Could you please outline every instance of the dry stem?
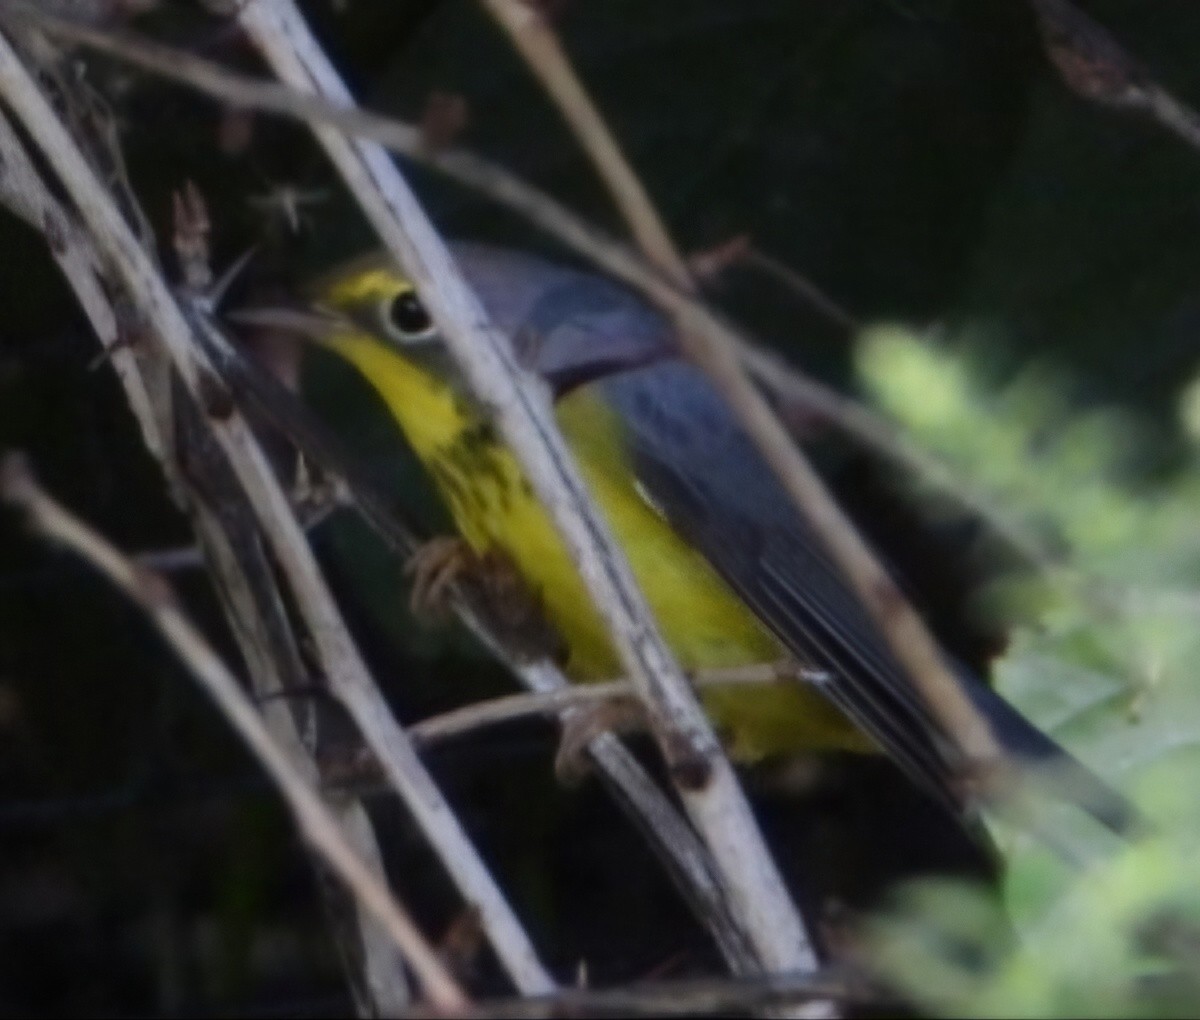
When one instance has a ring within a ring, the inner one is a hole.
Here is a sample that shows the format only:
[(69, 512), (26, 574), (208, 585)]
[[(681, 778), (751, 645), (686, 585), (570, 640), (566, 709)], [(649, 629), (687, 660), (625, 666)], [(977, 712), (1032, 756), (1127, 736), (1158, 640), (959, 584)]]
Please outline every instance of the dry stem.
[[(119, 340), (116, 313), (100, 280), (100, 261), (88, 236), (50, 193), (6, 120), (0, 115), (0, 162), (6, 170), (0, 177), (0, 201), (51, 239), (51, 251), (104, 346), (104, 357), (114, 363), (149, 451), (157, 458), (168, 476), (187, 488), (187, 483), (159, 437), (161, 424), (170, 421), (170, 411), (158, 412), (145, 375), (153, 370), (157, 352)], [(196, 505), (192, 518), (199, 538), (212, 557), (213, 579), (221, 595), (229, 600), (227, 608), (251, 675), (260, 689), (279, 688), (278, 674), (268, 683), (266, 676), (279, 673), (267, 642), (259, 639), (259, 606), (250, 603), (247, 567), (232, 555), (233, 535), (226, 535), (215, 518)], [(351, 971), (352, 984), (365, 989), (371, 1013), (400, 1009), (411, 997), (391, 936), (356, 902), (356, 955), (347, 959), (362, 963)], [(382, 881), (383, 871), (378, 845), (360, 804), (345, 797), (328, 807), (337, 815), (348, 841)], [(306, 762), (312, 775), (317, 771), (301, 745), (290, 713), (266, 711), (268, 729), (299, 762)], [(165, 404), (171, 397), (169, 379), (154, 394)]]
[(343, 701), (401, 797), (435, 847), (466, 899), (478, 908), (484, 929), (519, 988), (526, 992), (546, 992), (553, 987), (519, 922), (381, 697), (346, 630), (290, 506), (263, 453), (241, 416), (221, 401), (219, 377), (207, 366), (193, 342), (187, 319), (99, 181), (7, 42), (0, 36), (0, 93), (42, 150), (72, 197), (95, 241), (122, 280), (146, 321), (152, 324), (189, 392), (209, 414), (209, 423), (256, 512), (292, 590), (319, 653), (333, 693)]
[(556, 34), (534, 4), (511, 0), (480, 0), (482, 5), (504, 29), (565, 119), (597, 168), (641, 249), (651, 263), (683, 289), (692, 289), (692, 280), (638, 175), (633, 171), (583, 86), (576, 76)]
[(185, 667), (214, 700), (274, 781), (292, 810), (301, 831), (358, 898), (385, 927), (414, 970), (431, 1002), (442, 1010), (459, 1011), (469, 1001), (414, 924), (384, 886), (349, 845), (337, 823), (297, 764), (271, 737), (251, 700), (217, 655), (176, 605), (169, 587), (160, 576), (140, 568), (41, 489), (19, 456), (9, 455), (0, 465), (0, 497), (26, 512), (32, 525), (48, 538), (69, 547), (92, 565), (143, 610)]
[[(235, 106), (340, 127), (348, 134), (373, 140), (392, 151), (423, 164), (517, 213), (541, 230), (659, 305), (665, 300), (662, 283), (633, 252), (505, 168), (466, 150), (428, 148), (418, 127), (360, 109), (335, 106), (324, 99), (239, 74), (192, 54), (126, 34), (117, 34), (36, 13), (25, 0), (0, 0), (0, 9), (36, 19), (38, 26), (68, 41), (91, 47), (152, 73), (184, 84)], [(721, 324), (728, 341), (734, 344), (745, 367), (764, 388), (782, 399), (797, 401), (869, 449), (901, 464), (986, 521), (1033, 564), (1042, 564), (1047, 555), (1030, 536), (1018, 532), (941, 464), (915, 449), (898, 435), (896, 428), (861, 405), (808, 376)]]
[[(372, 143), (348, 140), (341, 132), (316, 123), (312, 128), (396, 261), (415, 284), (472, 391), (490, 411), (559, 532), (612, 635), (614, 643), (647, 708), (655, 732), (687, 808), (709, 846), (750, 936), (768, 968), (784, 970), (812, 966), (813, 952), (731, 768), (710, 725), (656, 627), (628, 565), (595, 506), (554, 423), (547, 396), (518, 364), (508, 341), (491, 324), (403, 179), (382, 148)], [(354, 101), (292, 3), (280, 0), (254, 0), (240, 8), (239, 21), (283, 81), (302, 92), (316, 92), (339, 106), (351, 106)]]
[[(991, 730), (960, 685), (918, 614), (889, 576), (739, 365), (736, 337), (708, 311), (680, 295), (668, 296), (671, 285), (664, 280), (655, 301), (674, 316), (682, 349), (710, 376), (796, 505), (830, 552), (936, 717), (968, 758), (976, 762), (994, 761), (1002, 754)], [(672, 281), (689, 280), (686, 265), (670, 241), (664, 225), (637, 180), (558, 44), (546, 19), (532, 7), (513, 0), (483, 0), (500, 20), (560, 108), (625, 216), (636, 239), (652, 239), (645, 253), (652, 262), (666, 265)], [(645, 200), (629, 203), (632, 193)]]
[[(519, 693), (480, 701), (431, 717), (409, 727), (408, 735), (420, 744), (433, 743), (468, 735), (478, 730), (533, 716), (557, 716), (567, 709), (592, 707), (605, 702), (636, 697), (637, 687), (627, 678), (572, 686), (540, 692)], [(770, 663), (700, 671), (691, 677), (697, 688), (737, 685), (757, 685), (794, 682), (808, 677), (808, 671), (798, 671), (786, 663), (774, 664)]]

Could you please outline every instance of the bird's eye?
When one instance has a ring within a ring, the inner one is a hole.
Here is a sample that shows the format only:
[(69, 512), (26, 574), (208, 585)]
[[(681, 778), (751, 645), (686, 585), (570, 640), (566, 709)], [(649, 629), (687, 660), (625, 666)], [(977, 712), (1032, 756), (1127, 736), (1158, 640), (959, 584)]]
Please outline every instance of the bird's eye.
[(383, 308), (384, 325), (389, 335), (394, 339), (405, 342), (427, 339), (433, 335), (434, 331), (433, 323), (415, 291), (407, 290), (385, 301)]

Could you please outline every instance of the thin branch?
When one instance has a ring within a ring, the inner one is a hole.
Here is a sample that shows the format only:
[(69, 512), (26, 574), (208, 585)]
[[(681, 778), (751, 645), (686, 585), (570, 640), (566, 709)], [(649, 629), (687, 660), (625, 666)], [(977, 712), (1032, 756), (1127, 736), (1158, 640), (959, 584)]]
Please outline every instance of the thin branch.
[(873, 413), (862, 404), (796, 371), (774, 352), (744, 345), (740, 354), (746, 369), (775, 399), (783, 412), (831, 422), (865, 448), (884, 458), (933, 491), (984, 523), (992, 534), (1001, 541), (1029, 567), (1044, 572), (1061, 567), (1058, 559), (1044, 544), (1001, 511), (981, 492), (956, 475), (948, 465), (915, 444), (893, 423)]
[[(901, 1015), (911, 1011), (895, 998), (859, 979), (823, 974), (793, 973), (742, 978), (703, 978), (668, 981), (646, 981), (608, 989), (564, 989), (550, 997), (486, 1000), (474, 1004), (468, 1015), (513, 1020), (538, 1020), (558, 1017), (601, 1018), (639, 1016), (662, 1017), (778, 1015), (782, 1012), (830, 1001), (874, 1015)], [(410, 1017), (430, 1017), (429, 1011), (418, 1006), (404, 1014)]]
[[(637, 698), (637, 687), (629, 680), (623, 679), (577, 685), (541, 692), (522, 693), (498, 697), (470, 704), (426, 719), (407, 728), (410, 737), (419, 744), (424, 745), (462, 737), (482, 729), (529, 717), (555, 717), (568, 708), (584, 708), (622, 699)], [(764, 664), (705, 670), (694, 673), (691, 678), (697, 688), (793, 683), (802, 680), (819, 683), (824, 675), (821, 671), (797, 670), (788, 663)]]
[[(305, 674), (271, 566), (262, 548), (252, 514), (234, 480), (228, 493), (213, 493), (214, 507), (211, 511), (199, 501), (192, 513), (193, 523), (208, 563), (209, 573), (243, 658), (268, 731), (321, 793), (326, 810), (334, 817), (343, 835), (380, 884), (387, 883), (379, 844), (362, 801), (341, 791), (327, 795), (316, 759), (317, 750), (309, 748), (306, 736), (319, 748), (316, 705), (307, 706), (312, 715), (302, 720), (278, 699), (266, 698), (304, 682)], [(394, 1014), (411, 1004), (412, 995), (393, 939), (351, 892), (332, 880), (319, 859), (313, 862), (335, 943), (341, 956), (359, 1016), (369, 1017)], [(184, 446), (188, 475), (197, 470), (196, 456)], [(137, 570), (146, 570), (146, 565), (133, 561)]]
[(147, 322), (153, 325), (188, 391), (209, 414), (209, 423), (256, 512), (294, 594), (325, 669), (332, 692), (345, 704), (400, 796), (430, 840), (466, 899), (478, 908), (483, 928), (520, 990), (542, 993), (554, 987), (512, 910), (381, 697), (347, 631), (294, 514), (264, 454), (240, 414), (223, 400), (219, 377), (206, 365), (192, 338), (189, 322), (94, 173), (8, 44), (0, 36), (0, 93), (55, 169), (98, 245), (119, 275)]
[(805, 275), (751, 243), (746, 246), (742, 259), (745, 263), (777, 281), (810, 305), (821, 315), (845, 333), (851, 336), (860, 329), (860, 323), (856, 317), (826, 293)]
[[(1003, 755), (990, 727), (961, 686), (922, 620), (880, 563), (742, 369), (735, 335), (705, 308), (689, 300), (664, 280), (654, 302), (674, 317), (680, 345), (688, 356), (709, 375), (795, 504), (839, 566), (896, 657), (942, 725), (969, 759), (981, 763), (1000, 761)], [(525, 12), (522, 21), (538, 17), (543, 23), (535, 36), (525, 27), (525, 37), (541, 40), (539, 46), (523, 45), (519, 47), (561, 109), (574, 111), (567, 121), (589, 154), (603, 152), (604, 160), (594, 160), (597, 172), (615, 197), (626, 193), (634, 174), (625, 164), (615, 140), (600, 145), (593, 136), (609, 132), (561, 50), (544, 42), (551, 29), (541, 12), (516, 0), (484, 0), (490, 10), (507, 9), (506, 26), (516, 22), (515, 7)], [(660, 239), (647, 254), (653, 260), (666, 259), (672, 281), (688, 278), (684, 260), (673, 247), (653, 205), (648, 200), (631, 207), (619, 201), (635, 237), (666, 238), (667, 252), (662, 252)], [(580, 106), (588, 108), (586, 117), (578, 113)]]
[(163, 578), (137, 567), (95, 531), (74, 516), (40, 488), (21, 458), (11, 455), (0, 462), (0, 497), (27, 514), (31, 525), (48, 538), (70, 548), (97, 569), (144, 612), (186, 668), (213, 699), (271, 777), (289, 805), (303, 834), (361, 901), (385, 927), (410, 964), (430, 1001), (442, 1010), (462, 1010), (469, 1001), (423, 936), (385, 887), (350, 846), (314, 788), (286, 752), (272, 739), (252, 702), (218, 656), (175, 604), (171, 590)]
[[(683, 801), (710, 848), (748, 932), (768, 969), (785, 970), (812, 966), (814, 954), (718, 739), (657, 628), (629, 567), (590, 495), (554, 422), (547, 395), (518, 363), (507, 338), (492, 326), (405, 182), (382, 148), (372, 143), (350, 141), (339, 131), (314, 123), (312, 128), (387, 247), (419, 291), (473, 393), (488, 408), (560, 534), (614, 640), (623, 664), (636, 684)], [(353, 99), (291, 2), (259, 0), (240, 7), (239, 22), (283, 81), (302, 92), (316, 92), (340, 106), (353, 106)]]
[(147, 449), (159, 462), (164, 459), (166, 450), (149, 391), (139, 370), (135, 351), (127, 336), (123, 335), (111, 302), (100, 281), (98, 257), (88, 238), (46, 188), (7, 119), (0, 112), (0, 202), (48, 239), (51, 254), (72, 287), (127, 395)]
[[(123, 341), (115, 334), (117, 317), (100, 277), (100, 260), (88, 236), (50, 193), (7, 121), (0, 115), (0, 201), (48, 237), (53, 254), (104, 347), (104, 358), (113, 362), (148, 448), (181, 490), (189, 487), (186, 476), (160, 439), (160, 423), (168, 423), (173, 415), (165, 407), (160, 414), (144, 378), (147, 371), (156, 372), (161, 353)], [(201, 500), (194, 505), (186, 500), (198, 538), (209, 554), (211, 573), (258, 692), (281, 687), (280, 664), (275, 661), (265, 636), (266, 622), (250, 594), (248, 565), (233, 554), (236, 537), (221, 527), (215, 515), (205, 513)], [(326, 900), (350, 897), (355, 913), (355, 957), (346, 961), (362, 963), (351, 972), (352, 987), (366, 989), (368, 1013), (395, 1012), (412, 998), (390, 934), (353, 898), (352, 891), (330, 884)], [(348, 842), (382, 882), (384, 874), (377, 841), (360, 803), (344, 796), (326, 806), (337, 816)], [(315, 775), (317, 770), (301, 745), (291, 713), (266, 711), (268, 731)], [(155, 393), (166, 404), (172, 397), (168, 378)], [(274, 590), (274, 579), (267, 570), (262, 572)], [(194, 450), (188, 461), (195, 465)], [(334, 933), (340, 947), (345, 942)]]
[[(734, 974), (758, 973), (757, 957), (731, 907), (710, 854), (674, 806), (625, 746), (610, 733), (601, 733), (586, 746), (600, 776), (621, 807), (641, 831), (692, 909), (711, 934)], [(382, 540), (397, 554), (408, 558), (421, 540), (355, 466), (347, 450), (272, 376), (245, 359), (235, 348), (223, 342), (210, 351), (240, 403), (249, 402), (297, 445), (305, 457), (347, 492), (354, 506)], [(569, 684), (556, 665), (545, 660), (533, 662), (507, 648), (471, 607), (471, 601), (453, 584), (450, 591), (454, 607), (465, 625), (483, 645), (528, 691), (543, 692), (580, 689)], [(569, 709), (563, 712), (562, 723), (569, 723), (577, 710)]]
[(482, 5), (504, 30), (570, 126), (576, 137), (600, 172), (600, 176), (633, 233), (639, 247), (649, 261), (681, 288), (689, 291), (693, 286), (691, 275), (676, 251), (671, 239), (640, 179), (632, 169), (576, 75), (555, 33), (535, 4), (511, 0), (480, 0)]
[(1037, 16), (1047, 55), (1068, 88), (1081, 97), (1097, 104), (1141, 113), (1174, 134), (1193, 149), (1200, 150), (1200, 115), (1153, 79), (1146, 67), (1128, 52), (1106, 28), (1067, 0), (1029, 0)]
[[(0, 11), (35, 20), (41, 28), (65, 40), (84, 45), (235, 106), (341, 128), (349, 134), (376, 141), (389, 150), (427, 166), (520, 215), (543, 232), (669, 311), (661, 282), (633, 252), (555, 200), (502, 167), (466, 150), (428, 148), (419, 127), (360, 109), (335, 106), (324, 99), (233, 72), (220, 65), (137, 36), (113, 33), (45, 15), (22, 0), (0, 0)], [(798, 402), (867, 447), (917, 473), (944, 494), (985, 519), (1016, 548), (1027, 550), (1030, 563), (1039, 563), (1046, 555), (1028, 535), (1019, 536), (943, 465), (906, 442), (889, 422), (726, 327), (725, 331), (747, 369), (767, 392)], [(688, 300), (677, 294), (668, 300)]]

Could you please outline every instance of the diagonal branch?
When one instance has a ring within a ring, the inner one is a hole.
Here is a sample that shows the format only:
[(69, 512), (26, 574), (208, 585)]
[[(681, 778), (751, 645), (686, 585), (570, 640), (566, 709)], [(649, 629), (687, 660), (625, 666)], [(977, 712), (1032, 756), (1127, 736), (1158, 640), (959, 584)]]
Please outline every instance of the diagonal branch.
[(1069, 89), (1084, 99), (1106, 106), (1142, 114), (1174, 134), (1192, 148), (1200, 151), (1200, 114), (1157, 82), (1150, 73), (1105, 27), (1067, 0), (1029, 0), (1038, 20), (1040, 32), (1048, 57)]
[[(756, 958), (743, 927), (733, 912), (710, 854), (673, 804), (625, 746), (611, 734), (605, 732), (588, 743), (588, 751), (601, 776), (622, 809), (639, 828), (698, 917), (711, 934), (732, 970), (740, 975), (757, 971)], [(209, 351), (240, 403), (252, 405), (295, 444), (307, 459), (346, 489), (358, 512), (395, 554), (408, 558), (421, 540), (355, 466), (349, 452), (273, 376), (257, 368), (215, 332), (211, 338), (223, 341)], [(587, 689), (569, 684), (557, 666), (545, 660), (531, 662), (508, 647), (471, 608), (471, 601), (451, 586), (455, 609), (468, 629), (535, 697), (564, 698)], [(561, 722), (568, 723), (575, 711), (569, 706), (562, 711)]]
[(692, 280), (638, 175), (634, 172), (572, 68), (556, 34), (535, 4), (511, 0), (480, 0), (481, 4), (502, 27), (558, 108), (595, 165), (640, 248), (650, 262), (685, 291), (693, 288)]
[[(547, 396), (517, 363), (507, 339), (492, 326), (397, 169), (378, 144), (348, 140), (342, 132), (314, 122), (312, 128), (387, 247), (416, 286), (474, 394), (488, 407), (555, 525), (611, 633), (625, 668), (635, 681), (683, 801), (710, 848), (748, 932), (768, 969), (811, 967), (814, 954), (730, 766), (709, 723), (659, 632), (629, 567), (591, 498), (553, 421)], [(353, 99), (292, 3), (281, 0), (253, 0), (240, 8), (239, 21), (281, 79), (300, 92), (320, 94), (337, 105), (353, 106)]]
[[(208, 557), (210, 573), (258, 694), (281, 688), (286, 666), (280, 640), (272, 640), (267, 614), (273, 608), (279, 625), (283, 616), (273, 576), (256, 542), (257, 558), (249, 555), (228, 512), (208, 511), (198, 493), (191, 499), (196, 484), (160, 441), (160, 426), (172, 417), (170, 411), (159, 412), (146, 379), (161, 356), (126, 341), (119, 335), (116, 311), (102, 282), (102, 265), (90, 239), (47, 188), (8, 122), (0, 115), (0, 202), (47, 236), (51, 252), (101, 341), (105, 357), (113, 362), (147, 446), (177, 487), (190, 497), (184, 501), (200, 543)], [(396, 1011), (410, 1000), (409, 990), (390, 935), (362, 908), (345, 888), (329, 882), (322, 886), (326, 901), (339, 918), (353, 911), (353, 924), (334, 930), (335, 940), (344, 953), (350, 980), (367, 1014)], [(344, 796), (326, 804), (338, 819), (349, 842), (382, 882), (384, 873), (377, 841), (360, 803)], [(317, 770), (300, 741), (292, 713), (265, 711), (268, 731), (314, 774)], [(156, 395), (161, 404), (171, 400), (169, 380)], [(198, 451), (182, 450), (182, 456), (195, 469)], [(197, 416), (190, 404), (177, 409)], [(257, 568), (258, 586), (252, 583)]]
[[(996, 760), (1001, 753), (990, 728), (956, 679), (920, 617), (890, 577), (740, 366), (736, 337), (711, 312), (688, 300), (665, 280), (656, 289), (655, 302), (673, 315), (683, 351), (710, 376), (796, 505), (828, 549), (902, 665), (938, 719), (968, 758), (980, 763)], [(633, 172), (555, 40), (543, 14), (519, 0), (482, 0), (503, 25), (565, 116), (640, 242), (649, 237), (655, 246), (644, 250), (650, 261), (665, 263), (672, 282), (689, 280), (687, 269), (649, 200), (630, 203), (630, 194), (645, 195)]]
[(468, 1001), (435, 952), (381, 882), (350, 846), (339, 826), (297, 764), (269, 734), (254, 705), (221, 660), (177, 606), (165, 580), (136, 565), (42, 490), (19, 455), (10, 455), (0, 462), (0, 498), (25, 512), (35, 530), (78, 553), (142, 609), (184, 665), (217, 704), (274, 781), (288, 803), (303, 834), (387, 930), (417, 974), (430, 1001), (444, 1010), (462, 1010)]
[[(567, 709), (586, 707), (636, 697), (636, 688), (629, 680), (610, 680), (550, 690), (502, 696), (472, 703), (423, 720), (409, 727), (408, 733), (421, 746), (461, 737), (481, 729), (531, 717), (555, 716)], [(800, 677), (789, 676), (790, 664), (781, 662), (698, 671), (692, 675), (692, 681), (699, 689), (743, 685), (761, 686), (767, 684), (792, 682)], [(819, 671), (800, 671), (807, 682), (820, 683), (822, 678)]]
[[(241, 108), (258, 110), (311, 123), (318, 122), (342, 128), (347, 134), (372, 139), (392, 151), (424, 165), (520, 215), (543, 232), (659, 305), (681, 297), (664, 293), (662, 282), (635, 253), (554, 199), (501, 166), (464, 149), (430, 149), (418, 127), (370, 111), (336, 106), (318, 96), (301, 93), (271, 82), (245, 76), (190, 53), (126, 33), (107, 31), (50, 16), (31, 7), (27, 0), (0, 0), (0, 12), (33, 19), (41, 29), (62, 39), (88, 47)], [(1049, 555), (1029, 536), (1018, 532), (940, 463), (903, 441), (895, 427), (866, 408), (807, 375), (722, 324), (743, 365), (764, 389), (779, 399), (798, 402), (807, 412), (816, 413), (857, 442), (908, 469), (983, 519), (1031, 564), (1043, 565)], [(682, 298), (694, 307), (704, 307), (693, 299)]]
[(440, 858), (468, 901), (478, 908), (484, 931), (521, 991), (549, 991), (553, 986), (508, 903), (380, 695), (346, 629), (295, 516), (263, 452), (241, 415), (226, 401), (218, 375), (206, 364), (192, 337), (191, 325), (104, 188), (6, 40), (0, 35), (0, 93), (53, 166), (100, 249), (112, 265), (147, 322), (152, 324), (188, 391), (206, 411), (211, 428), (254, 507), (320, 655), (333, 694), (345, 704), (399, 795), (437, 850)]

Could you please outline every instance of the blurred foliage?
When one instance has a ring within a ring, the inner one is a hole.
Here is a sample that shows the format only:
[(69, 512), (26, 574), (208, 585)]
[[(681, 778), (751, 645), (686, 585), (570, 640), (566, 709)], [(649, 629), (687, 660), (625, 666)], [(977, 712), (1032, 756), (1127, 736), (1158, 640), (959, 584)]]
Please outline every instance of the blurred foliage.
[[(858, 347), (860, 371), (873, 394), (923, 445), (936, 452), (1009, 523), (1050, 548), (1040, 578), (997, 584), (992, 597), (1019, 606), (1032, 623), (1019, 627), (995, 671), (998, 688), (1034, 720), (1133, 796), (1155, 827), (1150, 838), (1128, 845), (1058, 812), (1041, 812), (1033, 829), (1049, 837), (1002, 832), (1008, 865), (1004, 901), (1021, 937), (1015, 946), (998, 939), (992, 894), (935, 881), (908, 887), (899, 908), (877, 931), (878, 947), (890, 975), (918, 1000), (942, 1015), (1097, 1016), (1193, 1016), (1200, 996), (1200, 860), (1195, 853), (1200, 827), (1200, 684), (1195, 667), (1200, 658), (1200, 536), (1195, 515), (1200, 496), (1199, 449), (1175, 471), (1147, 481), (1133, 469), (1147, 441), (1127, 412), (1073, 410), (1069, 379), (1045, 365), (1027, 369), (1001, 386), (989, 384), (979, 356), (980, 339), (920, 335), (895, 327), (869, 330)], [(1179, 410), (1185, 422), (1193, 415), (1194, 388)], [(1067, 864), (1051, 843), (1075, 857)]]

